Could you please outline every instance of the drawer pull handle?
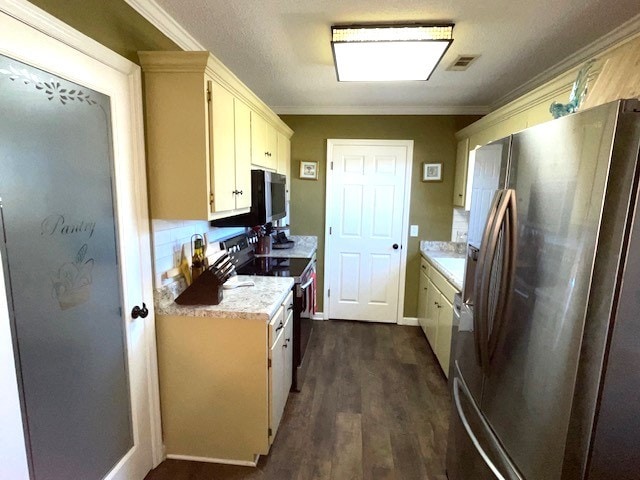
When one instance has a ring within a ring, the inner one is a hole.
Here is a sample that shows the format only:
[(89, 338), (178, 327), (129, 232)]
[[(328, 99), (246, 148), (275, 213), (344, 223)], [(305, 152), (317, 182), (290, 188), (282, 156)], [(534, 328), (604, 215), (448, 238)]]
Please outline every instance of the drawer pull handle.
[(283, 322), (281, 321), (279, 325), (275, 330), (275, 332), (276, 332), (282, 329), (283, 328), (284, 328)]

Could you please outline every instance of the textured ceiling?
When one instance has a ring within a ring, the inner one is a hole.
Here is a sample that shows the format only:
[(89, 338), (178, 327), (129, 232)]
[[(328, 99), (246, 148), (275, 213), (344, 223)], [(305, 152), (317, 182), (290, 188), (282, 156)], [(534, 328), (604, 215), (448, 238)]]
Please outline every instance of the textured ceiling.
[[(640, 1), (634, 0), (392, 0), (156, 0), (158, 4), (207, 49), (211, 51), (251, 89), (277, 112), (314, 111), (351, 107), (369, 109), (389, 107), (455, 110), (470, 106), (480, 113), (502, 102), (518, 87), (640, 14)], [(330, 44), (330, 26), (334, 24), (399, 21), (449, 21), (455, 23), (454, 42), (428, 82), (358, 83), (337, 83)], [(466, 72), (445, 71), (459, 54), (482, 55)]]

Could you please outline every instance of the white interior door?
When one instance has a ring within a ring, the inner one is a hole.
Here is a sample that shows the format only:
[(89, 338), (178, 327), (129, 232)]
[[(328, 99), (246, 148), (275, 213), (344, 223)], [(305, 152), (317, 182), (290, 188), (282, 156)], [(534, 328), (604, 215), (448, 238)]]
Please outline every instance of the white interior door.
[[(144, 162), (139, 68), (25, 2), (0, 0), (0, 111), (8, 112), (0, 134), (8, 134), (0, 144), (0, 163), (3, 212), (0, 274), (6, 281), (0, 282), (0, 350), (3, 360), (0, 367), (3, 412), (0, 433), (0, 478), (23, 479), (31, 478), (142, 479), (161, 458), (148, 219)], [(132, 307), (144, 301), (150, 310), (148, 318), (131, 318)], [(12, 351), (15, 357), (5, 362)]]
[(353, 140), (328, 140), (327, 198), (327, 233), (325, 267), (325, 275), (327, 279), (328, 313), (329, 318), (395, 323), (402, 317), (406, 252), (403, 248), (407, 237), (408, 205), (412, 151), (412, 141)]

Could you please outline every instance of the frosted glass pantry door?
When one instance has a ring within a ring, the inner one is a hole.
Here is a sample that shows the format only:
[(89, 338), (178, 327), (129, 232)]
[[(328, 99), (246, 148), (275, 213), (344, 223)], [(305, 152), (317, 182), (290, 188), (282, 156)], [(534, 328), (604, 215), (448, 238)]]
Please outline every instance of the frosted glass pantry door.
[(133, 446), (133, 433), (115, 218), (112, 137), (109, 97), (0, 54), (0, 194), (2, 205), (2, 253), (14, 339), (30, 465), (34, 479), (102, 479)]

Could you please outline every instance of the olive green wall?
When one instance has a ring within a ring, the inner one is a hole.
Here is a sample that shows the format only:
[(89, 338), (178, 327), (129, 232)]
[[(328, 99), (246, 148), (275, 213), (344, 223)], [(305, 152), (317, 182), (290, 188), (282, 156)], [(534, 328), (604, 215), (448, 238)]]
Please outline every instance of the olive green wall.
[[(452, 197), (457, 143), (453, 133), (481, 117), (475, 116), (351, 116), (281, 115), (281, 119), (295, 131), (291, 141), (291, 204), (292, 234), (318, 236), (318, 292), (324, 292), (323, 272), (324, 268), (326, 144), (326, 139), (393, 139), (414, 141), (414, 151), (409, 222), (419, 226), (419, 236), (408, 240), (404, 317), (415, 317), (417, 310), (417, 283), (420, 261), (419, 240), (450, 240), (452, 217)], [(443, 163), (443, 181), (436, 183), (422, 183), (420, 172), (422, 162)], [(317, 161), (319, 165), (319, 177), (317, 181), (299, 179), (299, 161)], [(318, 293), (318, 307), (321, 312), (323, 308), (322, 293)]]
[(88, 36), (133, 62), (139, 64), (137, 51), (152, 50), (181, 50), (176, 44), (169, 39), (130, 6), (122, 0), (29, 0), (35, 5)]

